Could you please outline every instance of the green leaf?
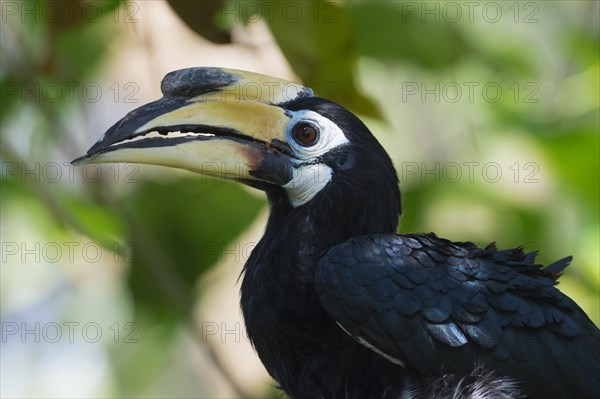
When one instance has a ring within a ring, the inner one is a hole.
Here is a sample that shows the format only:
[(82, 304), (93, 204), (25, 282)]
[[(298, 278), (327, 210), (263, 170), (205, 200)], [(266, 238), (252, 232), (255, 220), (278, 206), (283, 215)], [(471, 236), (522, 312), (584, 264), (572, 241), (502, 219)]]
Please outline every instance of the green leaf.
[[(573, 199), (579, 199), (585, 206), (586, 211), (589, 215), (599, 216), (600, 188), (597, 183), (600, 179), (600, 137), (597, 132), (589, 131), (574, 131), (567, 134), (562, 134), (546, 137), (542, 136), (548, 154), (552, 158), (561, 186), (577, 194)], [(581, 156), (587, 153), (591, 156)], [(589, 182), (597, 182), (592, 184)]]
[[(241, 186), (216, 180), (187, 178), (166, 183), (152, 182), (141, 183), (137, 190), (126, 198), (125, 208), (130, 230), (128, 243), (134, 252), (131, 258), (131, 269), (128, 281), (137, 310), (156, 320), (173, 320), (179, 312), (187, 312), (193, 300), (192, 288), (201, 275), (224, 258), (223, 251), (251, 222), (265, 202), (246, 192)], [(240, 243), (233, 250), (240, 251), (244, 243)], [(241, 256), (241, 252), (237, 252), (235, 256)]]
[(168, 3), (187, 26), (200, 35), (205, 39), (218, 44), (226, 44), (231, 43), (231, 36), (230, 29), (223, 26), (220, 22), (222, 16), (221, 11), (226, 4), (225, 0), (215, 0), (195, 2), (184, 0), (168, 0)]
[(123, 239), (125, 235), (125, 226), (119, 215), (115, 210), (77, 195), (73, 194), (61, 196), (61, 202), (69, 212), (72, 217), (80, 224), (85, 232), (95, 241), (103, 245), (109, 249), (114, 249), (115, 243)]
[(359, 54), (383, 60), (394, 61), (410, 61), (422, 67), (432, 69), (444, 68), (455, 63), (468, 52), (467, 44), (456, 24), (447, 23), (445, 19), (438, 21), (433, 18), (427, 18), (424, 22), (421, 13), (411, 13), (403, 2), (349, 2), (346, 7), (350, 16), (354, 33), (357, 39)]
[(357, 113), (381, 119), (381, 114), (374, 102), (359, 91), (355, 77), (359, 53), (353, 26), (345, 7), (323, 1), (303, 1), (276, 8), (274, 17), (267, 20), (278, 44), (294, 70), (302, 79), (307, 86), (314, 88), (317, 95), (335, 101)]

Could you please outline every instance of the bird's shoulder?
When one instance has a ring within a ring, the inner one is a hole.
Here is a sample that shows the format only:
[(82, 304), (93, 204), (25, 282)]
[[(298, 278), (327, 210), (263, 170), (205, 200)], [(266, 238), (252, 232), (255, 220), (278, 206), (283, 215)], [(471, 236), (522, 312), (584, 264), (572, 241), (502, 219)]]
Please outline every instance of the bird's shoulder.
[[(339, 297), (377, 300), (380, 306), (388, 303), (399, 315), (410, 316), (419, 313), (427, 322), (440, 323), (450, 320), (471, 324), (482, 320), (489, 309), (497, 311), (499, 327), (505, 325), (537, 327), (556, 324), (565, 320), (565, 313), (577, 313), (579, 307), (555, 287), (559, 277), (572, 260), (569, 256), (545, 267), (535, 263), (537, 252), (526, 253), (521, 247), (499, 251), (493, 243), (483, 249), (470, 242), (453, 242), (430, 234), (374, 235), (357, 237), (335, 246), (322, 256), (317, 267), (316, 278), (318, 291), (323, 295), (332, 294)], [(555, 326), (557, 332), (567, 336), (577, 334), (577, 327), (566, 322)], [(446, 343), (459, 345), (446, 336)], [(503, 314), (511, 319), (502, 319)], [(545, 305), (544, 309), (534, 307)], [(460, 342), (465, 340), (457, 336)]]
[[(478, 360), (495, 369), (538, 374), (541, 382), (545, 368), (559, 367), (567, 380), (581, 379), (583, 386), (591, 381), (586, 375), (598, 369), (595, 359), (600, 355), (600, 332), (573, 300), (556, 288), (557, 280), (572, 259), (567, 257), (545, 267), (536, 264), (536, 252), (527, 253), (521, 248), (498, 250), (494, 244), (481, 248), (471, 242), (454, 242), (429, 234), (388, 235), (358, 236), (333, 247), (321, 256), (315, 274), (316, 290), (324, 308), (339, 325), (359, 342), (398, 364), (415, 369), (424, 374), (434, 374), (444, 367), (448, 371), (467, 372)], [(555, 366), (560, 361), (565, 365)]]

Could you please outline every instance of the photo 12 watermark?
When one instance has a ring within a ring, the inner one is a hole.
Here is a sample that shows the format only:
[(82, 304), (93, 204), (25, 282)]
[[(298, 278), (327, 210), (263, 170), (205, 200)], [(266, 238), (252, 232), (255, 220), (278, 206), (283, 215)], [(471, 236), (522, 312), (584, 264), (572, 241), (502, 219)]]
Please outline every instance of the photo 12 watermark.
[(44, 242), (38, 241), (33, 242), (17, 241), (2, 241), (0, 245), (0, 257), (3, 264), (10, 262), (23, 265), (33, 263), (38, 264), (43, 262), (53, 264), (59, 263), (68, 264), (73, 264), (77, 262), (94, 263), (100, 262), (104, 255), (108, 254), (115, 263), (136, 263), (139, 259), (139, 244), (132, 242), (128, 242), (122, 243), (115, 241), (111, 243), (106, 247), (92, 241), (83, 243), (75, 241), (68, 242), (48, 241)]
[(232, 342), (230, 343), (250, 342), (245, 326), (243, 323), (237, 321), (227, 322), (223, 321), (219, 322), (213, 321), (202, 321), (199, 326), (201, 343), (206, 343), (210, 340), (222, 343)]
[(139, 23), (139, 17), (140, 3), (133, 1), (123, 1), (115, 7), (109, 7), (110, 3), (102, 0), (80, 1), (42, 1), (2, 0), (0, 4), (0, 11), (2, 24), (13, 20), (24, 24), (28, 23), (71, 24), (80, 22), (89, 23), (96, 23), (102, 20), (111, 21), (115, 23), (130, 24)]
[(236, 242), (225, 244), (213, 242), (200, 242), (199, 245), (201, 252), (200, 261), (205, 262), (212, 258), (217, 258), (222, 263), (229, 261), (239, 263), (248, 261), (253, 250), (256, 246), (258, 242), (240, 242)]
[(503, 181), (518, 184), (525, 184), (540, 183), (539, 172), (540, 168), (538, 163), (529, 161), (523, 162), (516, 161), (507, 164), (493, 161), (487, 162), (474, 161), (452, 162), (415, 162), (405, 161), (397, 165), (400, 184), (415, 180), (422, 182), (471, 183), (482, 182), (494, 184)]
[(414, 102), (429, 103), (427, 102), (439, 103), (443, 102), (450, 103), (466, 102), (471, 103), (481, 102), (496, 103), (503, 99), (516, 103), (539, 103), (538, 92), (539, 94), (539, 85), (535, 82), (513, 82), (507, 85), (491, 81), (486, 82), (466, 81), (451, 81), (441, 82), (419, 81), (404, 81), (401, 85), (401, 89), (400, 98), (402, 103)]
[(135, 104), (139, 103), (138, 93), (140, 88), (138, 83), (129, 81), (125, 82), (63, 81), (53, 81), (43, 82), (37, 81), (25, 82), (3, 81), (0, 86), (0, 96), (1, 102), (5, 103), (11, 98), (15, 98), (19, 102), (26, 104), (53, 103), (63, 102), (72, 104), (76, 103), (80, 104), (87, 103), (110, 102), (128, 104)]
[(539, 23), (539, 12), (540, 6), (538, 2), (528, 1), (503, 1), (499, 2), (493, 1), (408, 1), (399, 3), (402, 14), (402, 22), (417, 21), (424, 23), (486, 23), (495, 24), (503, 22), (522, 23), (526, 24)]
[(8, 343), (14, 342), (27, 343), (76, 343), (80, 342), (87, 343), (99, 343), (103, 338), (111, 341), (115, 343), (139, 343), (139, 326), (134, 322), (126, 322), (124, 323), (116, 322), (109, 324), (104, 324), (93, 321), (82, 322), (78, 321), (46, 322), (25, 322), (3, 321), (1, 324), (1, 343)]
[(273, 0), (269, 1), (229, 1), (225, 2), (210, 0), (197, 3), (200, 21), (204, 23), (214, 21), (224, 25), (232, 23), (238, 24), (243, 23), (249, 24), (261, 22), (269, 23), (280, 22), (295, 24), (303, 22), (334, 24), (340, 22), (340, 6), (336, 3), (328, 2), (290, 1), (282, 2)]
[[(104, 246), (92, 241), (85, 242), (69, 241), (60, 242), (56, 241), (37, 241), (33, 242), (17, 241), (2, 241), (0, 245), (0, 258), (3, 263), (23, 264), (41, 263), (58, 264), (56, 263), (71, 264), (82, 262), (94, 264), (100, 262), (106, 254), (110, 257), (104, 259), (116, 263), (135, 263), (140, 261), (141, 252), (140, 245), (134, 242), (122, 242), (114, 241)], [(196, 243), (199, 250), (197, 261), (206, 262), (215, 260), (221, 263), (231, 261), (237, 263), (247, 262), (257, 242), (253, 241), (244, 242), (238, 241), (226, 243), (210, 241), (201, 241)]]
[(51, 184), (60, 183), (67, 183), (71, 184), (80, 181), (91, 183), (96, 183), (102, 180), (109, 181), (115, 183), (125, 183), (130, 184), (139, 182), (137, 177), (140, 167), (138, 164), (125, 163), (118, 163), (102, 165), (92, 164), (81, 166), (75, 166), (66, 161), (60, 162), (53, 161), (51, 162), (4, 162), (0, 163), (0, 181), (4, 182), (13, 181), (21, 183), (47, 183)]

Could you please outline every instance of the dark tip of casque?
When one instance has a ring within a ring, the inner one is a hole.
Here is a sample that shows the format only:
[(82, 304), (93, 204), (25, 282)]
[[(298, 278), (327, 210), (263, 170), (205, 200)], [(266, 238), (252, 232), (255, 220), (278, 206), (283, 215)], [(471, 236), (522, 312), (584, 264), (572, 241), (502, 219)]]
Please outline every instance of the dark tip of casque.
[(231, 74), (220, 68), (208, 67), (196, 67), (178, 70), (168, 73), (163, 79), (161, 83), (161, 92), (168, 97), (182, 97), (189, 98), (198, 96), (218, 90), (220, 88), (231, 85), (237, 81), (239, 77)]
[(86, 163), (86, 161), (90, 159), (90, 156), (86, 155), (83, 156), (79, 157), (70, 162), (72, 163), (71, 164), (75, 166), (81, 165)]

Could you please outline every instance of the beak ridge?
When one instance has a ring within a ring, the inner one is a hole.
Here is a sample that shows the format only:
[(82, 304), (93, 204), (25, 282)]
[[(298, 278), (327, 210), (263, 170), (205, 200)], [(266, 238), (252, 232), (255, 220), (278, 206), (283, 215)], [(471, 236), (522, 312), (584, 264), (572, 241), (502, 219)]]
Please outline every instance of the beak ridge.
[(284, 80), (244, 71), (216, 68), (189, 68), (172, 72), (166, 75), (161, 83), (162, 98), (133, 110), (107, 130), (103, 137), (90, 148), (85, 156), (75, 159), (72, 164), (115, 162), (132, 162), (162, 165), (186, 169), (209, 175), (217, 175), (206, 168), (206, 162), (214, 163), (222, 160), (224, 169), (233, 168), (244, 172), (228, 178), (243, 180), (258, 180), (283, 186), (291, 177), (292, 161), (286, 139), (286, 131), (291, 118), (281, 105), (299, 98), (314, 96), (312, 89)]

